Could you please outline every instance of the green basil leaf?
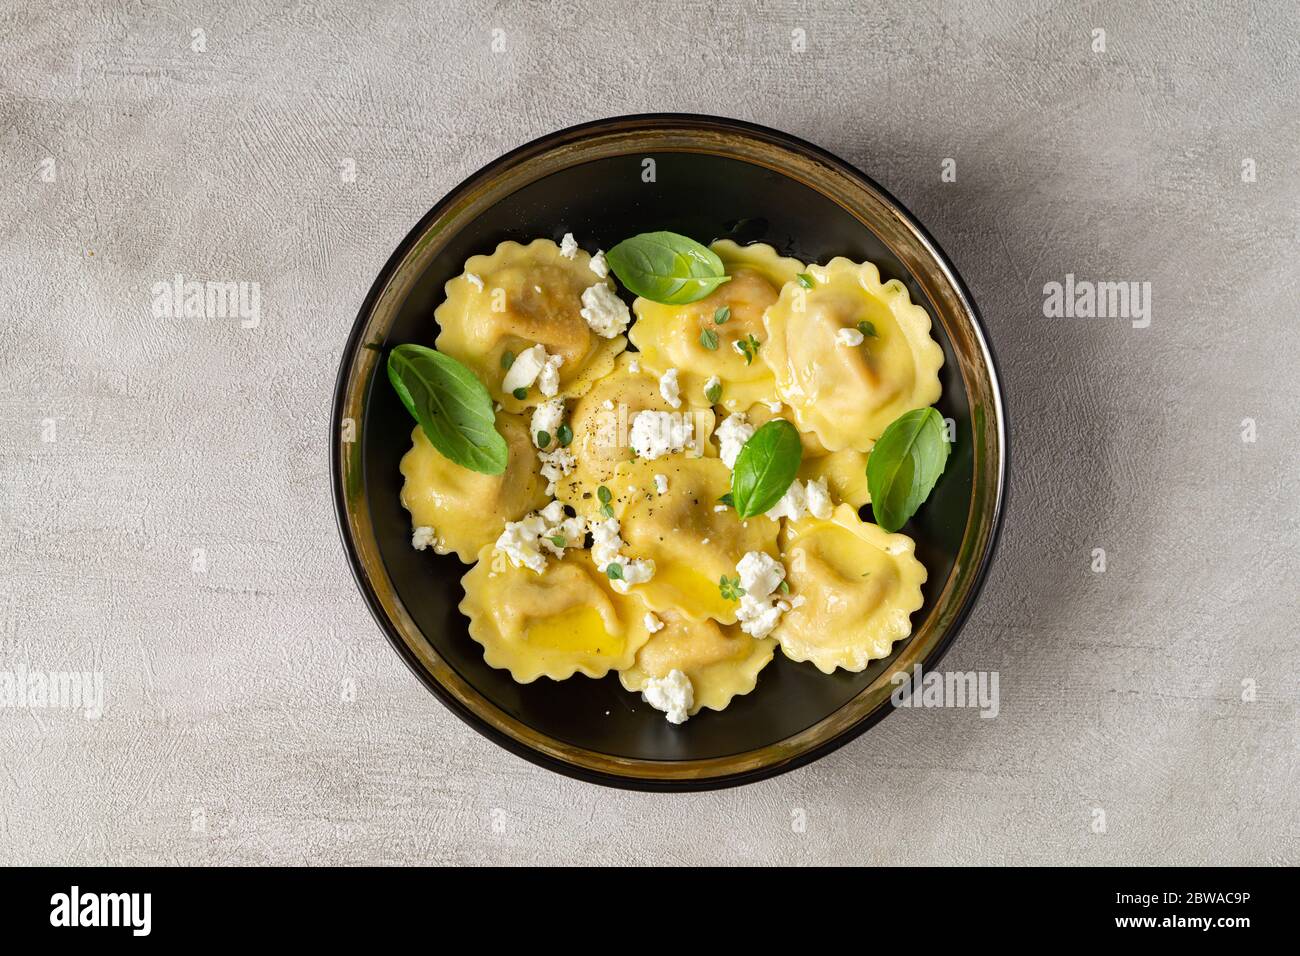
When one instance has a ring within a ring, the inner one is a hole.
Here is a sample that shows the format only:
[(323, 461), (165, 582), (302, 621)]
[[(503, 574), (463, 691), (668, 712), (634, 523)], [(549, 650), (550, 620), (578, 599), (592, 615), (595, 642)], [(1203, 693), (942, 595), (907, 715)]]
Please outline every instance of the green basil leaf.
[(606, 253), (606, 261), (622, 284), (635, 294), (652, 301), (667, 304), (685, 304), (704, 298), (729, 279), (720, 258), (711, 250), (692, 239), (670, 232), (652, 232), (634, 236), (619, 243)]
[(390, 382), (404, 405), (419, 424), (435, 449), (447, 459), (470, 470), (486, 474), (503, 474), (508, 462), (508, 447), (503, 437), (496, 431), (493, 403), (487, 390), (468, 368), (454, 359), (427, 347), (413, 344), (396, 346), (389, 354), (387, 369)]
[(943, 418), (933, 407), (906, 412), (888, 426), (870, 452), (866, 472), (875, 522), (883, 529), (890, 532), (898, 531), (912, 516), (929, 495), (946, 465), (950, 450)]
[(790, 422), (778, 418), (765, 423), (747, 440), (736, 459), (732, 477), (732, 498), (738, 514), (742, 519), (765, 513), (781, 499), (794, 480), (802, 459), (802, 446), (798, 431)]

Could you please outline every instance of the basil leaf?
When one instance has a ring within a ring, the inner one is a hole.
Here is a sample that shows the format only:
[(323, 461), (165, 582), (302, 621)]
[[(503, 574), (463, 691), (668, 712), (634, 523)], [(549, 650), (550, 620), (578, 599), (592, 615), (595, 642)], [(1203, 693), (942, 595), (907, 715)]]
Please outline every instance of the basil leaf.
[(946, 437), (944, 419), (933, 407), (906, 412), (888, 426), (870, 452), (866, 472), (874, 517), (877, 524), (886, 531), (895, 532), (907, 522), (929, 495), (946, 465), (950, 450)]
[(496, 431), (493, 404), (487, 390), (468, 368), (454, 359), (427, 347), (413, 344), (396, 346), (389, 354), (387, 369), (390, 382), (404, 405), (419, 424), (435, 449), (447, 459), (470, 470), (486, 474), (503, 474), (508, 462), (508, 447), (503, 437)]
[(773, 419), (760, 427), (745, 443), (736, 459), (732, 477), (732, 498), (738, 514), (742, 519), (764, 513), (777, 503), (789, 488), (795, 477), (802, 459), (802, 446), (798, 431), (791, 423), (783, 419)]
[(720, 258), (711, 250), (692, 239), (670, 232), (653, 232), (638, 235), (620, 242), (606, 253), (606, 261), (624, 287), (645, 299), (665, 304), (685, 304), (704, 298), (729, 279)]

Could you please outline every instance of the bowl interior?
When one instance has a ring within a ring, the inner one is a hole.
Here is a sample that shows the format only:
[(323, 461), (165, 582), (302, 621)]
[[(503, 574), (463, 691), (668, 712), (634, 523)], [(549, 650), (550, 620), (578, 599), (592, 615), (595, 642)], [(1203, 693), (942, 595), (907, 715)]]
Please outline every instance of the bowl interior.
[[(750, 695), (735, 699), (724, 713), (706, 711), (676, 728), (611, 676), (516, 684), (507, 672), (488, 668), (457, 607), (463, 595), (460, 580), (467, 568), (454, 557), (412, 550), (410, 519), (400, 503), (399, 460), (408, 448), (412, 422), (383, 375), (371, 375), (360, 428), (363, 487), (380, 556), (395, 591), (420, 632), (455, 674), (497, 708), (538, 733), (571, 746), (617, 758), (664, 761), (718, 758), (763, 748), (795, 736), (835, 712), (879, 678), (894, 659), (876, 662), (863, 673), (827, 675), (777, 654)], [(718, 238), (770, 243), (781, 253), (808, 262), (824, 262), (836, 255), (877, 263), (883, 277), (901, 280), (934, 319), (937, 311), (903, 263), (853, 215), (815, 189), (780, 172), (730, 156), (664, 151), (604, 157), (559, 169), (498, 200), (452, 234), (439, 236), (445, 245), (411, 280), (384, 339), (369, 343), (384, 350), (408, 341), (432, 346), (437, 333), (432, 312), (442, 299), (444, 282), (458, 274), (469, 255), (490, 252), (499, 242), (574, 234), (587, 250), (607, 249), (628, 235), (667, 229), (707, 242)], [(947, 468), (926, 505), (906, 529), (929, 573), (923, 608), (913, 616), (914, 633), (934, 610), (959, 554), (971, 509), (973, 483), (971, 407), (950, 339), (938, 320), (933, 333), (944, 349), (942, 414), (956, 422), (956, 443)], [(653, 159), (654, 181), (646, 182), (646, 159)]]

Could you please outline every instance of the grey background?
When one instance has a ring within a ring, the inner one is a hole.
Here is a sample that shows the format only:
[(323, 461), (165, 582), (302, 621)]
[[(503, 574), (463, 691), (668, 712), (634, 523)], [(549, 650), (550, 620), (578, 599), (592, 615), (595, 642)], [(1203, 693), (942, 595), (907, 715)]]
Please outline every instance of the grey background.
[[(1300, 17), (1294, 4), (718, 3), (264, 4), (6, 3), (0, 13), (0, 337), (0, 666), (103, 671), (107, 709), (99, 722), (62, 710), (0, 709), (0, 863), (581, 862), (1300, 863), (1297, 607), (1297, 298)], [(786, 129), (858, 163), (910, 207), (949, 252), (979, 301), (1000, 360), (1013, 423), (1010, 501), (998, 562), (946, 667), (1000, 672), (1001, 715), (986, 721), (970, 710), (903, 711), (816, 765), (742, 790), (676, 797), (620, 793), (559, 778), (495, 748), (449, 714), (410, 676), (367, 615), (341, 555), (327, 489), (328, 404), (341, 346), (369, 283), (408, 227), (454, 183), (507, 149), (569, 123), (657, 109), (722, 113)], [(1042, 286), (1065, 277), (1152, 282), (1153, 324), (1043, 318)], [(174, 276), (260, 282), (262, 321), (154, 319), (149, 286)], [(957, 182), (939, 181), (944, 158), (957, 160)], [(1107, 571), (1091, 571), (1093, 549), (1106, 549)]]

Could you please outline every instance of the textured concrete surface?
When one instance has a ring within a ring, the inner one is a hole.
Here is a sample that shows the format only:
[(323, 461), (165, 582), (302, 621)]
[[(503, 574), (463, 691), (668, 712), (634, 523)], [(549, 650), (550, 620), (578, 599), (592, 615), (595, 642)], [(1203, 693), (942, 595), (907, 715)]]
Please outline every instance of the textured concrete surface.
[[(0, 707), (0, 863), (792, 862), (1300, 863), (1297, 426), (1300, 79), (1300, 14), (1288, 4), (1193, 5), (909, 2), (356, 4), (19, 3), (0, 9), (0, 488), (0, 667), (102, 673), (103, 717), (58, 708)], [(659, 110), (718, 112), (787, 129), (856, 161), (907, 203), (945, 246), (972, 287), (1001, 360), (1013, 420), (1013, 478), (1001, 553), (979, 606), (945, 665), (1000, 672), (1000, 716), (959, 709), (904, 711), (817, 765), (751, 788), (696, 796), (643, 796), (557, 778), (499, 750), (453, 719), (405, 670), (366, 614), (341, 557), (327, 493), (327, 405), (341, 345), (371, 278), (412, 223), (455, 182), (506, 149), (563, 125), (616, 113)], [(1151, 321), (1044, 317), (1044, 284), (1076, 280), (1151, 283)], [(152, 287), (175, 276), (259, 284), (259, 319), (155, 316)]]

